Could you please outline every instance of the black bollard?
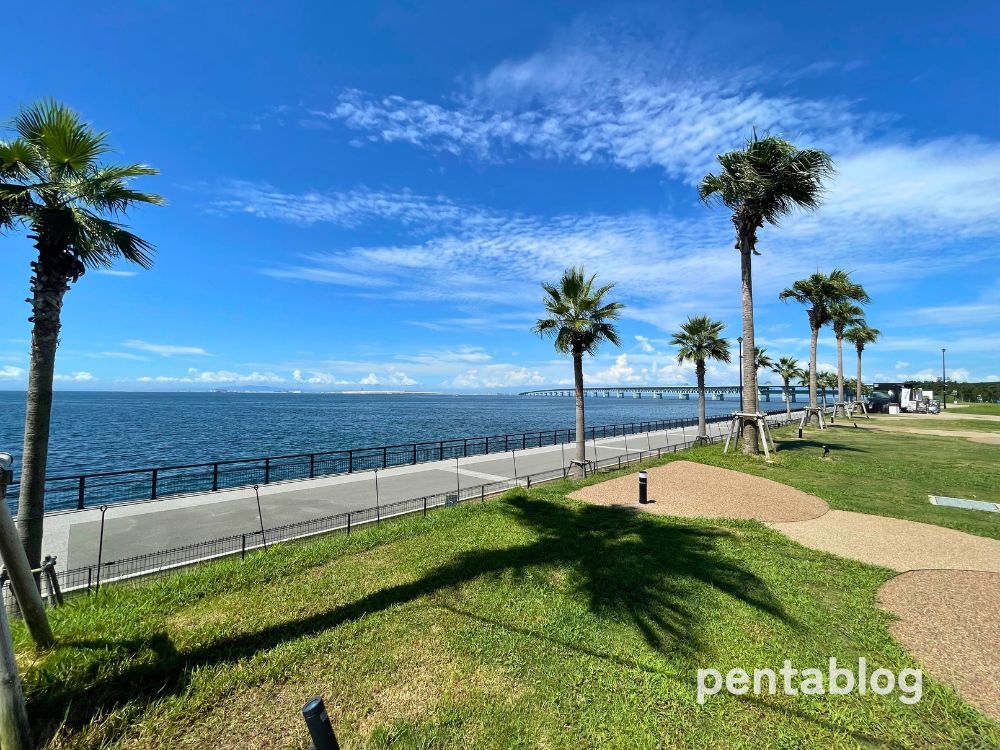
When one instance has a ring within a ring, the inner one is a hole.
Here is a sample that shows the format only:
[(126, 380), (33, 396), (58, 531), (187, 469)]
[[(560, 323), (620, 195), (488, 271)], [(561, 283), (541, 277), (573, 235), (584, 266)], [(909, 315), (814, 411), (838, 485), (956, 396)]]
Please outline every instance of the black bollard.
[(322, 696), (317, 696), (306, 703), (301, 711), (312, 741), (311, 750), (340, 750), (339, 746), (327, 713), (325, 707)]
[(647, 493), (647, 471), (639, 471), (639, 504), (648, 504)]

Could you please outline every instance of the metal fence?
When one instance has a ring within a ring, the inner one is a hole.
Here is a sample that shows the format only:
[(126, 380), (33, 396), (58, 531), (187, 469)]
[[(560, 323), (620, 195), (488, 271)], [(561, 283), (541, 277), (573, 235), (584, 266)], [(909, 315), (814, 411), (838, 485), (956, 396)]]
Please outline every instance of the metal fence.
[[(60, 586), (64, 592), (94, 592), (107, 583), (118, 583), (164, 573), (215, 559), (238, 556), (245, 558), (247, 554), (274, 544), (287, 543), (329, 533), (349, 533), (366, 527), (417, 514), (425, 515), (436, 510), (461, 503), (480, 502), (516, 487), (530, 487), (535, 484), (567, 477), (571, 468), (565, 465), (560, 468), (454, 490), (321, 517), (250, 532), (237, 534), (192, 544), (116, 560), (100, 561), (95, 564), (57, 572)], [(680, 443), (650, 450), (633, 451), (614, 457), (588, 462), (589, 471), (618, 470), (639, 461), (657, 458), (689, 448), (697, 443), (697, 437)], [(784, 411), (768, 413), (768, 421), (774, 426), (788, 424)], [(719, 442), (725, 439), (725, 430), (720, 430), (709, 435), (708, 442)], [(712, 419), (713, 425), (723, 420)]]
[[(377, 447), (254, 458), (45, 478), (45, 512), (73, 510), (132, 502), (146, 502), (173, 496), (213, 492), (218, 490), (360, 472), (458, 458), (507, 452), (576, 442), (575, 429), (554, 429), (492, 436), (463, 438)], [(587, 427), (587, 440), (690, 427), (697, 424), (696, 417)], [(8, 500), (14, 512), (19, 489), (16, 483), (10, 486)], [(709, 417), (709, 422), (728, 421), (729, 415)]]

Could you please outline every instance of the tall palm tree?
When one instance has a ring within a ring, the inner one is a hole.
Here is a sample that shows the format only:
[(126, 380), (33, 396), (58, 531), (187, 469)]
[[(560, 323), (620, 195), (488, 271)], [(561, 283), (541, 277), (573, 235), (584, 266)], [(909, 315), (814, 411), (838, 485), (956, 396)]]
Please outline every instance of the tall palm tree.
[(576, 407), (576, 435), (574, 476), (580, 476), (585, 460), (585, 415), (583, 369), (583, 354), (594, 354), (605, 340), (616, 346), (621, 346), (620, 335), (612, 322), (619, 318), (624, 305), (618, 302), (609, 302), (606, 297), (614, 287), (614, 283), (596, 287), (596, 275), (587, 276), (582, 266), (565, 269), (558, 285), (541, 284), (547, 295), (542, 301), (549, 317), (539, 319), (533, 329), (539, 335), (549, 335), (555, 337), (555, 348), (559, 353), (572, 355), (573, 360)]
[(850, 301), (844, 301), (830, 305), (830, 317), (836, 341), (837, 351), (837, 403), (845, 403), (844, 389), (843, 344), (844, 332), (847, 327), (864, 324), (864, 312), (861, 307)]
[(857, 356), (857, 387), (854, 400), (860, 402), (864, 400), (864, 391), (862, 377), (862, 357), (865, 347), (876, 342), (881, 334), (879, 330), (862, 323), (848, 328), (844, 333), (844, 338), (855, 345)]
[(681, 327), (679, 331), (673, 334), (670, 344), (680, 347), (677, 357), (679, 365), (689, 360), (695, 363), (699, 399), (698, 412), (698, 440), (707, 439), (705, 385), (706, 361), (712, 360), (728, 363), (730, 359), (729, 342), (721, 336), (726, 323), (711, 320), (708, 316), (691, 316)]
[(778, 297), (783, 301), (792, 300), (808, 306), (807, 312), (811, 332), (809, 374), (809, 407), (817, 408), (817, 355), (818, 337), (820, 329), (831, 321), (830, 310), (832, 306), (847, 302), (868, 303), (870, 299), (862, 286), (852, 281), (848, 272), (841, 269), (836, 269), (828, 274), (818, 271), (805, 279), (798, 280), (790, 287), (782, 291)]
[(767, 354), (767, 350), (763, 348), (755, 346), (754, 350), (756, 367), (757, 371), (764, 370), (772, 370), (774, 365), (773, 359)]
[(16, 134), (11, 140), (0, 140), (0, 231), (26, 227), (38, 253), (31, 265), (32, 333), (18, 515), (19, 534), (32, 568), (40, 565), (44, 508), (44, 479), (46, 470), (54, 367), (65, 292), (90, 268), (109, 267), (120, 258), (146, 268), (151, 267), (152, 246), (116, 220), (138, 204), (163, 204), (161, 197), (131, 189), (128, 182), (133, 178), (157, 174), (156, 170), (143, 164), (103, 165), (99, 158), (110, 150), (106, 133), (96, 131), (69, 108), (53, 101), (44, 101), (21, 111), (11, 123)]
[(786, 414), (789, 421), (791, 420), (791, 414), (789, 393), (790, 381), (794, 378), (803, 378), (805, 374), (797, 359), (790, 357), (781, 357), (778, 361), (771, 366), (771, 370), (777, 375), (782, 378), (784, 395), (786, 404)]
[[(719, 174), (706, 174), (699, 186), (699, 196), (706, 203), (716, 199), (732, 211), (732, 220), (736, 233), (735, 247), (741, 254), (742, 316), (742, 339), (749, 351), (754, 351), (754, 332), (752, 282), (752, 256), (757, 254), (757, 231), (766, 223), (775, 225), (795, 208), (814, 209), (818, 207), (823, 190), (823, 181), (833, 173), (833, 164), (829, 155), (819, 149), (798, 149), (788, 141), (775, 136), (758, 137), (755, 131), (743, 149), (729, 152), (717, 157), (722, 168)], [(755, 362), (748, 356), (742, 365), (742, 384), (745, 397), (744, 411), (757, 412), (758, 398)], [(756, 425), (747, 421), (744, 425), (744, 453), (759, 453), (759, 443)]]

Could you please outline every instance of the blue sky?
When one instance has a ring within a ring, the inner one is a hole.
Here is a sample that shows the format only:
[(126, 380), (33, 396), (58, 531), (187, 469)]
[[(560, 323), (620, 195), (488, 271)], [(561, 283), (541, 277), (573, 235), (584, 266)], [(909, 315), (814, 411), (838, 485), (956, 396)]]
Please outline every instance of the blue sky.
[[(894, 380), (940, 373), (940, 347), (949, 348), (949, 373), (962, 379), (999, 379), (1000, 362), (1000, 5), (992, 1), (939, 3), (766, 3), (766, 11), (739, 3), (631, 4), (539, 3), (114, 2), (88, 5), (54, 0), (7, 10), (9, 34), (0, 53), (6, 75), (5, 117), (40, 97), (55, 96), (110, 133), (122, 161), (145, 161), (163, 173), (140, 184), (167, 196), (168, 207), (141, 210), (131, 223), (158, 248), (155, 268), (87, 274), (67, 295), (57, 370), (60, 388), (139, 390), (231, 387), (247, 384), (326, 390), (367, 388), (494, 392), (568, 383), (571, 366), (529, 330), (540, 311), (540, 284), (576, 262), (617, 284), (626, 307), (621, 350), (606, 349), (586, 365), (588, 384), (690, 383), (691, 368), (678, 366), (668, 336), (688, 314), (710, 314), (727, 322), (733, 339), (739, 334), (738, 256), (725, 210), (700, 205), (693, 187), (721, 152), (738, 146), (754, 127), (831, 151), (839, 172), (820, 211), (763, 231), (754, 268), (758, 340), (774, 355), (809, 355), (805, 310), (777, 301), (779, 290), (816, 269), (849, 268), (874, 296), (868, 321), (886, 334), (866, 357), (865, 379)], [(27, 367), (29, 244), (21, 235), (0, 238), (5, 272), (0, 279), (0, 388), (22, 388)], [(821, 336), (820, 364), (835, 363), (832, 333)], [(712, 368), (710, 382), (736, 382), (736, 366)]]

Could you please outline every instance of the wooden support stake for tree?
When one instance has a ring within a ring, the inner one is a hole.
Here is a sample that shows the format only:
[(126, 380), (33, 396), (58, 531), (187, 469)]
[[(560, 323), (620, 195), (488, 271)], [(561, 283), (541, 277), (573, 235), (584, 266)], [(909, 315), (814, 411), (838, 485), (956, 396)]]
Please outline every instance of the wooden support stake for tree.
[[(6, 612), (6, 607), (0, 595), (0, 746), (5, 750), (31, 750), (30, 728), (19, 674)], [(15, 561), (13, 569), (8, 560), (8, 570), (11, 575), (12, 589), (15, 573), (20, 576), (23, 587), (25, 576), (30, 588), (34, 593), (41, 608), (41, 602), (23, 548), (17, 538), (6, 502), (6, 488), (12, 477), (11, 466), (12, 460), (9, 454), (0, 454), (0, 522), (3, 526), (0, 531), (4, 538), (4, 557), (6, 561), (10, 552), (6, 548), (11, 538), (20, 554), (21, 568)], [(52, 636), (43, 608), (40, 614), (51, 644)]]
[(28, 630), (37, 646), (45, 649), (54, 643), (54, 638), (45, 613), (44, 606), (24, 549), (17, 534), (15, 526), (6, 503), (6, 489), (13, 477), (11, 455), (6, 453), (0, 453), (0, 554), (9, 576), (12, 589)]

